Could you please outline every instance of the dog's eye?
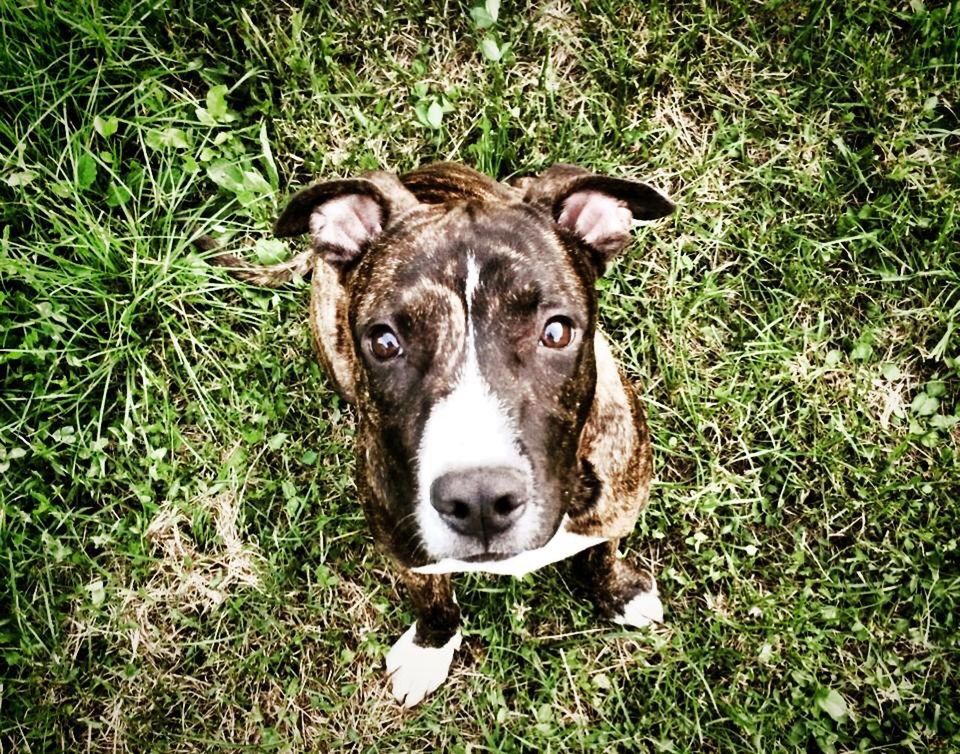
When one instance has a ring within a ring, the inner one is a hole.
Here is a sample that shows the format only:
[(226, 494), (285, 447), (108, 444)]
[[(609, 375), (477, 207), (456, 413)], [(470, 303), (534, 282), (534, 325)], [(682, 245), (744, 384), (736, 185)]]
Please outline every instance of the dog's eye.
[(547, 347), (556, 349), (563, 348), (570, 344), (573, 337), (573, 323), (568, 318), (561, 316), (550, 318), (546, 324), (543, 330), (540, 340), (541, 344)]
[(368, 336), (371, 350), (376, 359), (383, 361), (387, 361), (397, 357), (403, 352), (398, 337), (394, 331), (385, 325), (377, 325), (371, 329)]

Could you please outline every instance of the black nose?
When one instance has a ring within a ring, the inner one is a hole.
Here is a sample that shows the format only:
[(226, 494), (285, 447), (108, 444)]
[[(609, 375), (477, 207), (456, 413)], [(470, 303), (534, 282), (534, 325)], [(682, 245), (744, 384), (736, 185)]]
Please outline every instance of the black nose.
[(510, 467), (479, 467), (471, 469), (447, 473), (435, 480), (431, 488), (431, 502), (442, 518), (452, 529), (462, 534), (479, 538), (487, 545), (492, 537), (509, 529), (520, 517), (526, 504), (526, 477), (521, 471)]

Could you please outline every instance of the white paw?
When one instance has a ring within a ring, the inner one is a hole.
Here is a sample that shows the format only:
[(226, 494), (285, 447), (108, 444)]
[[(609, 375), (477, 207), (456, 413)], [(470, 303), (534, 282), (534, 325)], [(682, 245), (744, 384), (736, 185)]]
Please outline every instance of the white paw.
[(386, 670), (392, 681), (392, 696), (408, 708), (416, 705), (428, 694), (434, 691), (446, 680), (455, 651), (460, 647), (462, 639), (459, 630), (442, 648), (422, 647), (415, 644), (416, 622), (414, 622), (389, 651), (386, 658)]
[(657, 588), (655, 583), (649, 592), (640, 592), (626, 604), (620, 614), (614, 617), (614, 622), (623, 625), (638, 627), (646, 626), (652, 623), (662, 623), (664, 613), (662, 604), (658, 596)]

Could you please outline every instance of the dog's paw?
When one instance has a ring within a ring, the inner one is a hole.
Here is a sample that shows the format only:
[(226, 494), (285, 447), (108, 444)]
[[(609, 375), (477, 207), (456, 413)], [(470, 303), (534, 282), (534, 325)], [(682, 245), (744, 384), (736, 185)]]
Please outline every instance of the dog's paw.
[(638, 593), (625, 603), (620, 612), (613, 617), (614, 622), (623, 625), (634, 627), (641, 627), (656, 623), (662, 623), (664, 614), (662, 603), (659, 598), (655, 583), (651, 590)]
[(425, 696), (438, 688), (446, 680), (454, 654), (461, 644), (462, 638), (459, 631), (442, 647), (421, 647), (415, 643), (416, 621), (410, 627), (392, 647), (386, 657), (386, 670), (392, 681), (392, 694), (397, 701), (403, 703), (407, 708), (417, 705)]

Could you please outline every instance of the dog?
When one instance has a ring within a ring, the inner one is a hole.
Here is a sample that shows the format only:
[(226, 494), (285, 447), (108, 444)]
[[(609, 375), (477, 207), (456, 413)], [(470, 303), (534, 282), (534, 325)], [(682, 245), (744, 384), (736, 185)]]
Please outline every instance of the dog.
[(387, 653), (386, 666), (395, 699), (411, 708), (446, 681), (454, 654), (461, 644), (460, 613), (450, 574), (477, 571), (518, 576), (568, 557), (600, 614), (618, 623), (638, 627), (664, 619), (654, 576), (617, 556), (618, 540), (629, 533), (648, 498), (653, 455), (644, 412), (634, 387), (624, 378), (597, 323), (596, 280), (629, 242), (633, 221), (651, 221), (671, 214), (675, 205), (664, 193), (644, 183), (594, 174), (573, 165), (557, 165), (508, 186), (460, 164), (438, 162), (399, 176), (385, 171), (318, 183), (293, 195), (274, 227), (279, 238), (309, 235), (309, 248), (282, 264), (259, 268), (228, 252), (211, 257), (240, 279), (271, 286), (312, 275), (309, 318), (318, 357), (339, 396), (355, 406), (357, 422), (357, 489), (369, 528), (408, 591), (416, 620)]

